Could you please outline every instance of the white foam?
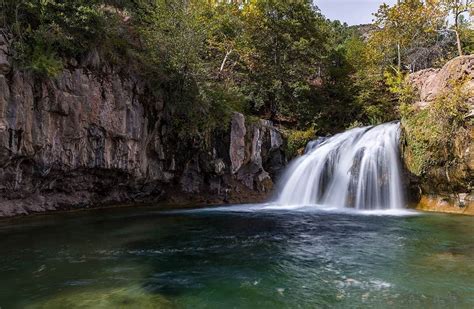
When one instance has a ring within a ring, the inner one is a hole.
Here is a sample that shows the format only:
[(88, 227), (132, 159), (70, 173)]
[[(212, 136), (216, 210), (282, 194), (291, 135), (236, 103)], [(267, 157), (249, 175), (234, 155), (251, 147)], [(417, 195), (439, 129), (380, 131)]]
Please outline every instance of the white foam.
[(325, 213), (335, 213), (356, 215), (369, 216), (411, 216), (419, 215), (423, 214), (415, 210), (403, 209), (364, 210), (359, 210), (351, 208), (332, 207), (330, 206), (317, 204), (309, 205), (282, 205), (275, 203), (264, 203), (262, 204), (250, 204), (234, 205), (185, 210), (171, 211), (165, 213), (191, 213), (214, 212), (278, 212)]

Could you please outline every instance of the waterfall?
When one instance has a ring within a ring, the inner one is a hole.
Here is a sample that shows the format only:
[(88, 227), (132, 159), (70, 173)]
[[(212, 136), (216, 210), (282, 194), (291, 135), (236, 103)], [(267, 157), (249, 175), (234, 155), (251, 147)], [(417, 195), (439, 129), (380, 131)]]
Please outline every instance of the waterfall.
[(395, 209), (404, 207), (404, 200), (400, 169), (399, 140), (400, 128), (398, 123), (389, 123), (381, 125), (352, 129), (326, 139), (319, 139), (309, 143), (305, 150), (305, 154), (292, 162), (283, 176), (280, 184), (280, 188), (276, 203), (280, 205), (321, 205), (335, 207), (343, 207), (367, 210), (384, 209)]

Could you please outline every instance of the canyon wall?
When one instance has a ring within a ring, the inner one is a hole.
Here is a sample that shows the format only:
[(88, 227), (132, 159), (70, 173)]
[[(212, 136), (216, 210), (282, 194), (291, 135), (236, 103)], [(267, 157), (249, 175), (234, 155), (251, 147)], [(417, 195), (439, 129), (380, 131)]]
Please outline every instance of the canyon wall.
[(259, 201), (266, 198), (279, 171), (286, 163), (283, 147), (284, 143), (282, 136), (269, 120), (247, 121), (242, 114), (234, 113), (227, 130), (220, 130), (200, 139), (184, 140), (177, 137), (170, 124), (173, 116), (166, 111), (166, 102), (152, 93), (143, 80), (132, 74), (126, 74), (102, 63), (96, 54), (92, 53), (80, 61), (69, 60), (65, 69), (55, 78), (42, 78), (12, 67), (8, 58), (8, 38), (0, 36), (0, 216), (11, 216), (60, 209), (82, 208), (113, 204), (162, 202), (199, 204)]

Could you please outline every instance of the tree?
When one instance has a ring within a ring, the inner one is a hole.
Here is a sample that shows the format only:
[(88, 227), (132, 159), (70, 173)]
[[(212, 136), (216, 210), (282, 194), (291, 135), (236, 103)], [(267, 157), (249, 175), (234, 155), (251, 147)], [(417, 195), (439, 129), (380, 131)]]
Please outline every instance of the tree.
[[(437, 1), (405, 0), (391, 7), (385, 4), (381, 6), (375, 16), (375, 23), (376, 29), (372, 34), (369, 40), (369, 44), (376, 50), (378, 50), (378, 60), (381, 65), (389, 66), (396, 64), (402, 70), (404, 65), (410, 68), (419, 64), (417, 62), (407, 62), (409, 56), (433, 47), (437, 49), (436, 43), (438, 39), (438, 30), (444, 27), (446, 19), (446, 15), (439, 5)], [(425, 66), (431, 66), (434, 59), (424, 59)], [(425, 53), (428, 57), (435, 58), (429, 52)], [(416, 61), (420, 57), (411, 57)]]
[(290, 116), (297, 114), (301, 105), (307, 106), (308, 94), (312, 88), (312, 81), (317, 77), (323, 66), (324, 58), (327, 53), (328, 34), (329, 26), (314, 6), (310, 0), (298, 1), (268, 0), (257, 0), (251, 2), (243, 8), (244, 28), (244, 35), (242, 48), (240, 52), (246, 73), (245, 92), (247, 97), (253, 103), (253, 108), (269, 112), (270, 118), (275, 119), (279, 112)]
[(454, 20), (454, 24), (452, 27), (452, 31), (454, 31), (456, 38), (456, 44), (459, 57), (463, 55), (463, 49), (461, 41), (461, 34), (464, 28), (468, 27), (468, 21), (466, 22), (463, 17), (463, 14), (468, 13), (473, 14), (474, 8), (474, 2), (471, 0), (443, 0), (442, 3), (446, 8), (452, 15)]

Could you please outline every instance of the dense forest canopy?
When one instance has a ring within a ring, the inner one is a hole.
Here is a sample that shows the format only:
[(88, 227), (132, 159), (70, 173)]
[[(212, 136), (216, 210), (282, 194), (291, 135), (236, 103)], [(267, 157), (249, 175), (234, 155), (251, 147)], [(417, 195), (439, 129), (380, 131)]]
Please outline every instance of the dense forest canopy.
[(54, 77), (74, 61), (84, 59), (94, 53), (112, 68), (144, 76), (149, 82), (149, 87), (166, 102), (166, 106), (175, 117), (175, 125), (183, 136), (199, 135), (225, 125), (230, 112), (236, 110), (247, 114), (270, 119), (281, 125), (323, 134), (362, 124), (374, 124), (398, 118), (397, 99), (390, 89), (402, 73), (441, 65), (458, 54), (468, 54), (474, 50), (473, 30), (469, 17), (473, 10), (472, 0), (405, 0), (392, 7), (383, 4), (374, 15), (374, 24), (350, 27), (337, 21), (328, 21), (310, 0), (291, 1), (279, 0), (218, 1), (200, 0), (1, 0), (0, 28), (12, 38), (12, 56), (17, 66), (40, 76)]

